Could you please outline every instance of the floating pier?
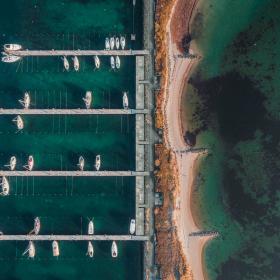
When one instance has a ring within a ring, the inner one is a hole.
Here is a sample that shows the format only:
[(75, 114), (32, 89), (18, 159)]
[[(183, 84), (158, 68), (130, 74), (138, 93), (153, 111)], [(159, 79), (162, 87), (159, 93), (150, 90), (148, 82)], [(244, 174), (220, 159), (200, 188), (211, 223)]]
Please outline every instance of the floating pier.
[(54, 241), (52, 240), (61, 241), (147, 241), (150, 237), (146, 236), (124, 235), (0, 235), (0, 241)]
[(0, 172), (0, 176), (8, 176), (29, 177), (27, 176), (34, 177), (42, 176), (45, 177), (84, 177), (88, 176), (95, 177), (102, 177), (100, 176), (109, 177), (119, 177), (140, 176), (149, 176), (150, 174), (149, 172), (135, 171), (5, 171), (1, 170)]
[(0, 107), (0, 115), (124, 115), (143, 114), (147, 114), (149, 110), (145, 109), (1, 109)]
[(146, 50), (16, 50), (18, 51), (7, 50), (6, 53), (10, 55), (21, 56), (19, 57), (36, 56), (96, 56), (94, 55), (101, 56), (131, 56), (144, 55), (148, 55), (150, 51)]

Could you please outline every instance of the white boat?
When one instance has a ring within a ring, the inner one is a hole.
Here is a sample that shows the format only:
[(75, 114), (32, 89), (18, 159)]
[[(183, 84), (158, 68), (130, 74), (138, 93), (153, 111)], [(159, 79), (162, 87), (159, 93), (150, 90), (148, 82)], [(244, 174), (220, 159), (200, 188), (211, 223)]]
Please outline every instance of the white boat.
[(67, 58), (66, 57), (65, 55), (63, 58), (63, 63), (65, 70), (69, 71), (69, 62)]
[(41, 226), (39, 217), (36, 217), (34, 220), (34, 230), (33, 230), (35, 235), (38, 235), (40, 231)]
[(115, 60), (113, 56), (111, 56), (110, 59), (111, 68), (114, 69), (115, 69)]
[(24, 255), (28, 253), (28, 257), (30, 258), (34, 258), (35, 256), (35, 254), (36, 252), (34, 243), (31, 241), (30, 240), (27, 248), (22, 255)]
[(98, 56), (96, 54), (94, 57), (95, 66), (97, 69), (100, 68), (100, 60)]
[(131, 219), (130, 224), (130, 226), (129, 231), (132, 236), (135, 232), (136, 228), (136, 223), (135, 219)]
[(90, 220), (88, 224), (88, 235), (93, 235), (94, 233), (94, 225), (93, 220)]
[(105, 42), (105, 48), (106, 50), (110, 50), (110, 41), (108, 37), (106, 37)]
[(18, 44), (4, 44), (4, 50), (7, 51), (16, 51), (22, 49), (22, 46)]
[(0, 195), (5, 196), (9, 195), (10, 188), (9, 183), (6, 177), (4, 175), (2, 178), (2, 181), (0, 185), (1, 185), (1, 191)]
[(52, 249), (53, 255), (54, 257), (58, 257), (60, 253), (59, 251), (59, 247), (58, 242), (54, 240), (52, 243)]
[(21, 58), (20, 56), (8, 55), (6, 55), (1, 58), (2, 62), (9, 63), (11, 63), (19, 61)]
[(12, 120), (15, 122), (16, 122), (17, 128), (18, 130), (22, 130), (24, 127), (24, 123), (22, 118), (20, 118), (22, 117), (18, 115), (17, 117)]
[(117, 245), (115, 241), (112, 242), (111, 250), (111, 254), (113, 258), (116, 258), (118, 255), (118, 250)]
[(77, 56), (74, 56), (74, 58), (72, 58), (74, 63), (74, 69), (75, 71), (79, 71), (80, 66), (79, 61)]
[(120, 41), (119, 37), (116, 37), (115, 42), (117, 51), (119, 49), (120, 45)]
[(30, 100), (31, 102), (29, 92), (25, 92), (24, 95), (23, 101), (22, 99), (18, 100), (20, 104), (25, 108), (23, 109), (28, 109), (30, 106)]
[(115, 45), (115, 39), (116, 38), (112, 37), (110, 39), (110, 49), (113, 50)]
[(77, 164), (81, 172), (82, 171), (84, 170), (85, 161), (83, 157), (81, 155), (79, 158), (79, 163)]
[(124, 36), (121, 36), (120, 39), (120, 44), (123, 51), (125, 49), (126, 41)]
[(119, 69), (121, 65), (119, 56), (116, 56), (116, 60), (115, 58), (116, 64), (116, 68)]
[(15, 156), (12, 156), (10, 159), (9, 164), (5, 165), (5, 167), (8, 167), (11, 171), (15, 170), (16, 164), (17, 161)]
[(92, 93), (91, 91), (87, 91), (85, 97), (83, 99), (85, 103), (86, 109), (89, 109), (91, 105), (92, 101)]
[(88, 242), (87, 254), (85, 255), (88, 255), (91, 259), (93, 257), (94, 253), (94, 249), (93, 245), (91, 241)]
[(34, 166), (34, 159), (32, 155), (31, 154), (28, 158), (28, 160), (27, 165), (22, 166), (29, 171), (33, 171), (32, 170)]
[(129, 104), (127, 92), (123, 92), (123, 107), (124, 109), (128, 109)]
[(97, 155), (95, 161), (95, 168), (98, 172), (99, 171), (101, 164), (101, 156), (99, 155)]

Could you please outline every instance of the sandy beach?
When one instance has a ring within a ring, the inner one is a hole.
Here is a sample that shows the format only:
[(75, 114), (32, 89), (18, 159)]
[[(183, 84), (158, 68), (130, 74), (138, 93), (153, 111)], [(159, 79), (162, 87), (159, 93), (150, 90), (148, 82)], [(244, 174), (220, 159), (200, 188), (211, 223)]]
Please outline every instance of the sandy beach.
[(166, 31), (168, 64), (168, 73), (165, 86), (165, 100), (164, 104), (165, 126), (165, 139), (168, 146), (175, 154), (177, 166), (177, 172), (179, 188), (179, 195), (176, 202), (176, 209), (174, 212), (174, 218), (178, 233), (179, 238), (188, 263), (192, 271), (193, 277), (196, 280), (206, 279), (203, 270), (203, 266), (202, 262), (203, 258), (203, 247), (210, 237), (189, 237), (189, 234), (199, 230), (195, 223), (192, 213), (190, 203), (195, 170), (194, 166), (199, 154), (195, 153), (181, 153), (175, 152), (188, 148), (184, 140), (183, 135), (181, 119), (181, 102), (183, 89), (192, 69), (197, 62), (195, 59), (183, 58), (177, 56), (181, 54), (176, 43), (176, 39), (172, 30), (176, 30), (176, 20), (178, 17), (177, 12), (181, 13), (177, 5), (181, 5), (181, 0), (177, 0), (173, 6), (170, 18), (168, 22)]

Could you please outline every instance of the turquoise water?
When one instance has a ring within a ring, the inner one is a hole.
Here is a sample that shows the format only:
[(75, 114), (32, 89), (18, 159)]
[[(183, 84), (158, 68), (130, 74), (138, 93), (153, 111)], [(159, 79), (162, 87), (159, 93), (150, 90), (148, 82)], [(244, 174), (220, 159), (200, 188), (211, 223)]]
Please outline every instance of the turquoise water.
[[(135, 178), (104, 178), (55, 178), (12, 177), (8, 179), (11, 187), (11, 196), (0, 198), (0, 230), (8, 234), (26, 234), (32, 229), (34, 217), (40, 216), (42, 226), (42, 234), (79, 234), (87, 232), (88, 219), (94, 218), (96, 234), (128, 234), (129, 220), (135, 216)], [(22, 170), (30, 154), (34, 155), (35, 165), (34, 170), (76, 170), (79, 156), (82, 155), (86, 161), (85, 170), (92, 170), (96, 154), (102, 155), (102, 170), (133, 170), (135, 166), (135, 116), (94, 116), (23, 116), (25, 126), (23, 131), (18, 132), (12, 120), (15, 116), (0, 116), (0, 169), (7, 163), (12, 155), (17, 156), (17, 170)], [(35, 1), (13, 0), (2, 4), (0, 14), (0, 44), (16, 42), (28, 49), (104, 49), (104, 37), (122, 34), (126, 37), (128, 48), (142, 48), (142, 3), (138, 0), (133, 14), (132, 1), (67, 0)], [(93, 108), (122, 108), (122, 91), (127, 90), (131, 108), (135, 108), (135, 58), (121, 58), (121, 70), (111, 71), (108, 57), (102, 57), (100, 70), (95, 70), (92, 56), (80, 58), (80, 72), (75, 72), (70, 58), (70, 72), (64, 72), (61, 58), (46, 58), (30, 57), (13, 64), (0, 63), (0, 108), (21, 108), (18, 99), (22, 98), (25, 90), (30, 92), (32, 108), (84, 108), (83, 98), (87, 90), (93, 91)], [(56, 260), (52, 255), (51, 242), (36, 242), (36, 256), (34, 260), (29, 260), (21, 254), (28, 244), (24, 242), (0, 242), (0, 253), (1, 279), (84, 279), (142, 279), (142, 243), (118, 242), (119, 255), (118, 259), (112, 259), (110, 252), (111, 242), (94, 242), (95, 256), (92, 260), (86, 257), (87, 242), (60, 242), (60, 256)], [(136, 41), (130, 42), (131, 32), (136, 32)]]
[(280, 59), (278, 50), (280, 46), (280, 22), (279, 18), (280, 2), (273, 0), (243, 1), (219, 0), (203, 3), (194, 20), (192, 34), (203, 56), (199, 66), (189, 81), (187, 102), (193, 102), (192, 113), (187, 114), (187, 118), (191, 123), (191, 129), (197, 136), (197, 145), (209, 147), (210, 154), (201, 161), (194, 194), (195, 208), (200, 214), (201, 226), (206, 229), (218, 230), (221, 235), (207, 246), (205, 254), (206, 268), (210, 279), (226, 280), (237, 279), (279, 279), (279, 271), (278, 264), (280, 259), (279, 250), (280, 241), (279, 236), (279, 167), (279, 114), (280, 106), (279, 85), (280, 81), (279, 70)]

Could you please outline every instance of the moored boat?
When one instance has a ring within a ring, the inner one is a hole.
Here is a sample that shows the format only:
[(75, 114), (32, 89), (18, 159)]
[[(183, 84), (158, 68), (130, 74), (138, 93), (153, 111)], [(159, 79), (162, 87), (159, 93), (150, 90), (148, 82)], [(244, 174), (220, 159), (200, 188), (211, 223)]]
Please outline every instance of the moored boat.
[(69, 62), (67, 58), (66, 57), (65, 55), (63, 58), (63, 63), (65, 70), (67, 70), (68, 72), (69, 68)]
[(113, 258), (116, 258), (118, 255), (118, 250), (117, 245), (115, 241), (112, 242), (111, 250), (111, 254)]
[(77, 164), (79, 168), (80, 171), (83, 171), (84, 169), (85, 161), (83, 157), (81, 155), (79, 158), (79, 163)]
[(130, 226), (129, 231), (132, 236), (135, 232), (136, 228), (136, 223), (135, 219), (131, 219), (130, 224)]
[(77, 56), (74, 56), (74, 58), (72, 58), (74, 63), (74, 69), (75, 71), (79, 71), (80, 66), (79, 61)]
[(8, 167), (11, 171), (15, 170), (16, 164), (16, 157), (14, 156), (13, 155), (10, 159), (9, 164), (5, 165), (5, 167)]
[(24, 94), (24, 98), (19, 100), (19, 102), (24, 108), (25, 109), (29, 109), (30, 105), (30, 96), (29, 92), (25, 92)]
[(2, 181), (0, 185), (1, 185), (1, 191), (0, 195), (5, 196), (9, 195), (10, 189), (9, 183), (6, 177), (4, 175), (2, 178)]
[(53, 255), (54, 257), (58, 257), (60, 253), (59, 249), (59, 245), (57, 241), (54, 240), (52, 243), (52, 249)]
[(96, 54), (94, 57), (95, 66), (97, 69), (100, 68), (100, 60), (98, 56)]
[(91, 91), (87, 91), (85, 97), (83, 99), (85, 103), (86, 109), (90, 109), (90, 108), (92, 101), (92, 93)]
[(113, 50), (115, 45), (115, 39), (116, 38), (112, 37), (110, 39), (110, 49)]
[(34, 159), (32, 155), (29, 155), (27, 164), (25, 165), (24, 166), (25, 169), (29, 171), (32, 171), (34, 166)]
[(9, 63), (11, 63), (19, 61), (21, 58), (20, 56), (8, 55), (6, 55), (1, 58), (2, 62)]
[(28, 257), (30, 258), (34, 258), (36, 253), (35, 246), (33, 242), (34, 241), (29, 241), (28, 247), (27, 248), (22, 255), (24, 255), (28, 253)]
[(115, 59), (112, 55), (110, 58), (110, 60), (111, 68), (114, 69), (115, 69)]
[(94, 225), (93, 220), (90, 220), (88, 224), (88, 235), (93, 235), (94, 233)]
[(120, 39), (120, 44), (123, 51), (125, 49), (126, 41), (124, 36), (121, 36)]
[(116, 68), (119, 69), (121, 65), (119, 56), (116, 56), (116, 60), (115, 58), (116, 64)]
[(128, 97), (128, 93), (127, 92), (123, 92), (123, 107), (124, 109), (128, 109), (129, 104)]
[(105, 42), (105, 48), (106, 50), (110, 50), (110, 41), (108, 37), (106, 37)]
[(88, 255), (91, 259), (93, 257), (94, 253), (94, 249), (93, 245), (91, 241), (88, 242), (87, 254), (85, 255)]
[(95, 164), (95, 168), (98, 172), (101, 166), (101, 156), (100, 155), (96, 155)]
[(22, 46), (18, 44), (4, 44), (4, 50), (8, 52), (11, 51), (17, 51), (22, 49)]
[(36, 217), (34, 220), (34, 234), (37, 235), (38, 235), (40, 231), (41, 225), (39, 217)]
[(120, 45), (120, 41), (119, 37), (116, 37), (115, 42), (117, 51), (119, 49)]
[(12, 120), (16, 123), (17, 127), (18, 130), (22, 130), (24, 127), (24, 123), (22, 117), (18, 115), (17, 117)]

